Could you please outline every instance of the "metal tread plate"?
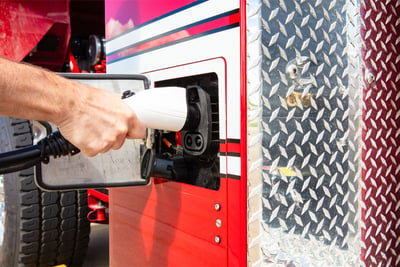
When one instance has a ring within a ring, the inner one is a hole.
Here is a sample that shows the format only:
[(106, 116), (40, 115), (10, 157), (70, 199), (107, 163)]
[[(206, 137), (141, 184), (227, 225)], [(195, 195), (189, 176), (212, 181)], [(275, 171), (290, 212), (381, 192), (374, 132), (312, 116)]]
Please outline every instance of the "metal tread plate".
[(261, 5), (261, 38), (262, 112), (261, 116), (263, 168), (262, 219), (262, 249), (263, 265), (322, 266), (397, 265), (400, 260), (398, 255), (399, 245), (398, 238), (394, 233), (399, 231), (399, 216), (395, 214), (399, 207), (399, 188), (395, 178), (398, 173), (398, 125), (395, 121), (398, 115), (399, 57), (396, 48), (400, 40), (396, 28), (400, 22), (398, 1), (375, 2), (371, 0), (359, 1), (276, 1), (262, 0)]

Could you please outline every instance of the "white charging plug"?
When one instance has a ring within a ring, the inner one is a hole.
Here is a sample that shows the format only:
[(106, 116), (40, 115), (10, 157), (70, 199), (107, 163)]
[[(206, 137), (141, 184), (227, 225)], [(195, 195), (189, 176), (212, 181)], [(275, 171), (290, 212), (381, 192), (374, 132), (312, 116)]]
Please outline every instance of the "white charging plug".
[(188, 116), (188, 106), (186, 96), (186, 89), (182, 87), (160, 87), (141, 91), (131, 95), (128, 94), (123, 96), (123, 101), (130, 106), (140, 120), (145, 126), (147, 128), (172, 131), (177, 132), (181, 130), (184, 126)]

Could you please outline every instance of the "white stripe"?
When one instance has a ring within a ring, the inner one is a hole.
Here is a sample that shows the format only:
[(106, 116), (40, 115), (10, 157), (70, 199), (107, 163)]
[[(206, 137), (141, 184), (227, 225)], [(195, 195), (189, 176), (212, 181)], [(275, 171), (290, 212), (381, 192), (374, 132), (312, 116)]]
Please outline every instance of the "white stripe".
[(220, 173), (223, 174), (228, 173), (228, 174), (240, 176), (241, 174), (241, 159), (240, 157), (230, 156), (220, 156)]
[(184, 26), (231, 10), (238, 8), (239, 4), (238, 0), (234, 1), (229, 1), (211, 0), (184, 10), (175, 14), (171, 15), (139, 28), (135, 29), (132, 31), (110, 40), (111, 41), (106, 41), (106, 47), (107, 55), (128, 46), (136, 43), (170, 31)]
[(226, 169), (227, 165), (227, 160), (225, 156), (220, 156), (220, 173), (222, 174), (226, 174), (227, 172), (226, 173), (227, 167)]

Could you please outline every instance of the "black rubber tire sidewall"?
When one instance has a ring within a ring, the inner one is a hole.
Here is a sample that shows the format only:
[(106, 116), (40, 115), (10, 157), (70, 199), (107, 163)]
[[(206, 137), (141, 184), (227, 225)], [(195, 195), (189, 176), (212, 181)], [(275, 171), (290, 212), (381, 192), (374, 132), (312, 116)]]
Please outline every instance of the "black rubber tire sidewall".
[[(69, 266), (80, 266), (83, 262), (89, 242), (90, 224), (86, 217), (88, 212), (86, 191), (73, 191), (51, 192), (43, 191), (37, 187), (34, 181), (34, 172), (31, 168), (20, 172), (4, 175), (3, 181), (4, 191), (5, 210), (4, 235), (3, 244), (0, 244), (0, 266), (52, 266), (62, 264)], [(26, 146), (32, 144), (32, 135), (29, 121), (0, 117), (0, 151), (9, 150)]]

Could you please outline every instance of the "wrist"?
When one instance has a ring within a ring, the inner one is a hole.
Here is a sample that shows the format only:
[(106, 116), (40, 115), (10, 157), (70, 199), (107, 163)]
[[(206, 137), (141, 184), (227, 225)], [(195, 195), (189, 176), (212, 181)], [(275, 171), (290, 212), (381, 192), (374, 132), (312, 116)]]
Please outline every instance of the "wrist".
[(81, 84), (71, 81), (59, 76), (57, 76), (58, 81), (56, 83), (58, 88), (54, 88), (62, 93), (54, 97), (58, 100), (58, 104), (50, 120), (52, 122), (57, 125), (61, 125), (70, 121), (79, 116), (84, 106), (89, 93), (87, 88)]

